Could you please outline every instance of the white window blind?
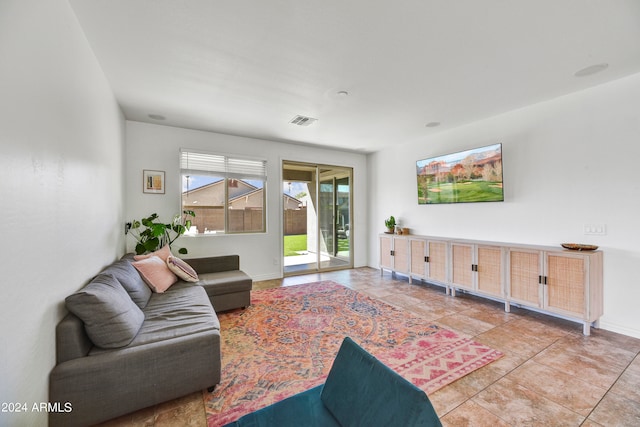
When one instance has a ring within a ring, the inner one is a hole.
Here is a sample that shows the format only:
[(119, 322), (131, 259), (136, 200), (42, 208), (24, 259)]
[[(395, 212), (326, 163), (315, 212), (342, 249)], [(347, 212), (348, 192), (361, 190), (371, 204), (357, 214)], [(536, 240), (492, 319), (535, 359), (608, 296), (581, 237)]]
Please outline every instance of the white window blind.
[(224, 176), (228, 178), (266, 180), (266, 161), (262, 160), (241, 158), (182, 149), (180, 159), (180, 168), (182, 174)]

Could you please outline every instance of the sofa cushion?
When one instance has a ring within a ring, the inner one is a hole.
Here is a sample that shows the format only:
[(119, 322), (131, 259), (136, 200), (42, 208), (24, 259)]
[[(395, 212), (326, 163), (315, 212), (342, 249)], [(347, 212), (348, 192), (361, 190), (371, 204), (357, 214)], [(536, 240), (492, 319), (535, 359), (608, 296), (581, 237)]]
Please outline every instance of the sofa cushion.
[(138, 270), (144, 281), (151, 289), (154, 293), (163, 293), (178, 280), (177, 276), (168, 268), (167, 263), (157, 256), (153, 256), (137, 261), (135, 261), (131, 264)]
[(135, 261), (146, 259), (155, 256), (159, 257), (161, 259), (166, 262), (167, 259), (171, 254), (169, 245), (166, 245), (161, 248), (153, 252), (146, 254), (138, 255), (134, 255), (134, 260), (137, 260)]
[(177, 276), (181, 279), (190, 282), (196, 282), (199, 280), (197, 272), (185, 261), (177, 257), (169, 256), (167, 259), (167, 264), (170, 270)]
[(207, 273), (211, 273), (234, 270), (240, 270), (240, 263), (238, 255), (222, 255), (224, 256), (219, 256), (185, 259), (199, 274)]
[[(144, 311), (145, 320), (137, 335), (127, 348), (132, 348), (152, 343), (212, 330), (220, 330), (220, 323), (210, 304), (205, 292), (202, 288), (191, 283), (179, 282), (162, 294), (154, 293)], [(95, 354), (104, 352), (104, 350), (93, 348), (89, 354)]]
[(129, 294), (131, 298), (141, 309), (146, 306), (152, 293), (150, 287), (145, 283), (140, 274), (132, 265), (133, 257), (132, 253), (123, 257), (106, 268), (101, 274), (113, 274), (120, 283)]
[(142, 326), (144, 319), (144, 315), (138, 306), (133, 301), (127, 292), (113, 274), (100, 274), (81, 290), (67, 297), (65, 301), (67, 308), (84, 322), (85, 330), (94, 345), (105, 348), (118, 348), (128, 345), (134, 338)]
[(204, 287), (209, 297), (243, 291), (250, 291), (252, 288), (252, 278), (240, 270), (231, 270), (212, 273), (200, 273), (197, 284)]

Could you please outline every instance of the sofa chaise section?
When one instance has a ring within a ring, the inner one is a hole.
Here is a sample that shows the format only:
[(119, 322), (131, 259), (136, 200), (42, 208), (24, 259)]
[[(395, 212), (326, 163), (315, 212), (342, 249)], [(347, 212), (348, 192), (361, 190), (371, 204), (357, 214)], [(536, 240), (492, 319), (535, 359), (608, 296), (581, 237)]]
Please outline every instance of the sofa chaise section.
[(238, 308), (247, 308), (250, 304), (250, 292), (252, 288), (252, 279), (240, 269), (240, 262), (238, 254), (221, 256), (188, 259), (184, 260), (198, 273), (199, 280), (197, 284), (205, 288), (215, 312), (220, 312)]

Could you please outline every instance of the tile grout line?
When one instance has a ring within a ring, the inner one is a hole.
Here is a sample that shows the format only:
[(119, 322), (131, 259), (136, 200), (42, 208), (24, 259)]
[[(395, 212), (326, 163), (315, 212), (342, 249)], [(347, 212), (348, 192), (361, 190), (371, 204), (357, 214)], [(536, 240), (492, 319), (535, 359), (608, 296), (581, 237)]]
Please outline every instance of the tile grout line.
[[(593, 407), (581, 425), (585, 423), (594, 412), (595, 410), (605, 398), (609, 393), (618, 394), (611, 391), (615, 385), (629, 368), (640, 354), (639, 350), (636, 354), (618, 376), (605, 393), (598, 401)], [(622, 397), (626, 399), (623, 395)]]
[[(568, 333), (553, 340), (550, 344), (526, 359), (524, 361), (508, 371), (503, 375), (470, 397), (461, 404), (456, 407), (458, 407), (470, 400), (477, 404), (487, 411), (506, 423), (510, 424), (508, 421), (503, 419), (500, 415), (493, 412), (493, 411), (481, 404), (481, 402), (475, 399), (478, 395), (510, 374), (531, 360), (536, 363), (533, 359), (556, 343), (561, 339), (566, 337)], [(540, 397), (564, 408), (580, 416), (583, 416), (574, 411), (541, 395)], [(518, 385), (537, 395), (539, 395), (538, 393), (515, 380), (514, 380)], [(494, 329), (512, 322), (518, 319), (513, 319), (501, 325), (496, 326)], [(585, 417), (581, 424), (588, 418)], [(453, 408), (452, 410), (447, 413), (453, 412)]]

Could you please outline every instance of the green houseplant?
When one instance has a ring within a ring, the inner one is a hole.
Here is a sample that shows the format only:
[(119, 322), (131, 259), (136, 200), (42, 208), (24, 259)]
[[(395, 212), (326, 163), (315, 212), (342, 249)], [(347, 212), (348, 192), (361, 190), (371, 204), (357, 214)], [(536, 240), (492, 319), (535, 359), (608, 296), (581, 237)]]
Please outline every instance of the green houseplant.
[(385, 219), (385, 225), (387, 228), (388, 232), (393, 233), (395, 229), (396, 223), (394, 216), (391, 216), (387, 219)]
[[(194, 211), (190, 210), (184, 210), (182, 214), (175, 215), (171, 223), (164, 223), (158, 220), (159, 216), (155, 212), (148, 217), (133, 221), (126, 224), (126, 232), (130, 232), (137, 242), (135, 249), (136, 254), (143, 254), (149, 252), (153, 252), (168, 244), (171, 248), (171, 244), (188, 230), (192, 224), (191, 218), (195, 217)], [(187, 248), (181, 248), (177, 251), (181, 254), (188, 254)]]

